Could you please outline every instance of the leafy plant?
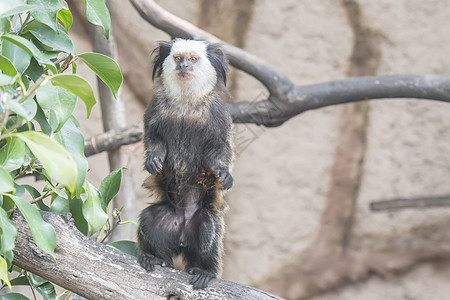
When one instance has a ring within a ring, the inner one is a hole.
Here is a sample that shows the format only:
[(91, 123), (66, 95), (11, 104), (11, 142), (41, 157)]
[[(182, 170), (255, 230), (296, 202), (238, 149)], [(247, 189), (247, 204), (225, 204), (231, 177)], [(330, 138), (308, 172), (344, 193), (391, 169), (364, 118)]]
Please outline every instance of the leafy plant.
[[(18, 228), (8, 217), (17, 208), (29, 223), (36, 246), (52, 256), (57, 242), (54, 228), (42, 219), (39, 210), (71, 213), (79, 230), (89, 236), (97, 234), (100, 241), (112, 229), (108, 217), (108, 205), (118, 191), (123, 169), (116, 170), (106, 177), (99, 190), (86, 180), (88, 165), (84, 152), (84, 138), (78, 128), (79, 124), (73, 115), (78, 98), (84, 102), (88, 118), (96, 101), (92, 87), (87, 80), (76, 74), (77, 62), (82, 61), (109, 86), (116, 98), (123, 79), (117, 63), (109, 57), (96, 53), (86, 53), (78, 54), (68, 33), (73, 21), (73, 17), (65, 0), (9, 0), (0, 2), (0, 159), (0, 278), (4, 285), (29, 284), (46, 299), (56, 299), (55, 290), (51, 283), (28, 272), (15, 268), (20, 275), (12, 280), (8, 280), (8, 271), (12, 271), (13, 251)], [(108, 39), (110, 28), (110, 15), (103, 0), (83, 0), (88, 21), (103, 28), (104, 35)], [(35, 174), (46, 184), (40, 192), (35, 187), (19, 183), (18, 178)], [(21, 294), (9, 293), (1, 299), (27, 299)], [(131, 249), (132, 245), (126, 243), (126, 248)]]

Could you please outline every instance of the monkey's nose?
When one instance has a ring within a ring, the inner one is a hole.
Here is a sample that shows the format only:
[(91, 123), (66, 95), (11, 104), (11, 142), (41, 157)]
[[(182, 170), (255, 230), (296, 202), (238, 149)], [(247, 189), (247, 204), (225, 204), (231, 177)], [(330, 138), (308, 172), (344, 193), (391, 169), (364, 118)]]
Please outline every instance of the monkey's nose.
[(185, 72), (194, 70), (193, 69), (193, 68), (191, 64), (187, 63), (181, 63), (180, 66), (180, 71)]

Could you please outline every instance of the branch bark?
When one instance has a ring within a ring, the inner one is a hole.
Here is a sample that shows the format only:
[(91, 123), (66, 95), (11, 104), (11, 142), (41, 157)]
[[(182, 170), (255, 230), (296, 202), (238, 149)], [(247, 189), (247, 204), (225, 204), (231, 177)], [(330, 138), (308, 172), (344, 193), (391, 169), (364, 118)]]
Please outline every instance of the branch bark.
[(12, 219), (17, 226), (18, 232), (14, 253), (14, 259), (13, 263), (19, 267), (32, 272), (60, 286), (88, 299), (112, 299), (116, 300), (125, 299), (129, 300), (154, 299), (167, 299), (172, 295), (181, 299), (283, 299), (263, 291), (219, 279), (213, 280), (208, 288), (204, 290), (192, 290), (192, 286), (188, 284), (190, 277), (187, 273), (168, 268), (156, 268), (155, 272), (147, 273), (138, 265), (135, 258), (108, 246), (94, 241), (85, 236), (77, 230), (69, 214), (59, 214), (47, 212), (41, 212), (43, 219), (54, 226), (57, 236), (57, 243), (53, 258), (38, 248), (34, 243), (28, 223), (17, 209), (13, 214)]
[(86, 156), (90, 156), (99, 153), (113, 149), (117, 149), (124, 145), (133, 144), (142, 141), (143, 128), (143, 124), (136, 124), (119, 131), (114, 130), (110, 130), (92, 137), (85, 140), (85, 145), (84, 152)]

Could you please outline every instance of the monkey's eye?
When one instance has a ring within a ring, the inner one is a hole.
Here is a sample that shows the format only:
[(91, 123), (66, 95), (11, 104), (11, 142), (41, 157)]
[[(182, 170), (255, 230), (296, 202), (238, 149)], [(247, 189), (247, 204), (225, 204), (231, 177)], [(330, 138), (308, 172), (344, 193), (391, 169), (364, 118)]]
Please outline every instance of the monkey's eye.
[(182, 60), (181, 56), (176, 56), (174, 57), (176, 62), (180, 62)]
[(194, 56), (193, 55), (190, 59), (190, 61), (194, 63), (195, 62), (198, 60), (198, 57)]

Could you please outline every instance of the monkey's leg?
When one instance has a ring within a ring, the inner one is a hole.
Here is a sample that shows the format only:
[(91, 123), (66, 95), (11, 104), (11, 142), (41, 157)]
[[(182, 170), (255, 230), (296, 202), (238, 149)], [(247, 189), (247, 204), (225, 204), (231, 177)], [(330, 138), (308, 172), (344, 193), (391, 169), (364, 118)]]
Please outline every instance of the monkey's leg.
[(138, 244), (142, 253), (138, 260), (139, 264), (148, 271), (153, 271), (156, 264), (164, 267), (174, 267), (173, 262), (173, 257), (176, 253), (178, 248), (179, 234), (179, 218), (175, 213), (170, 203), (156, 203), (146, 208), (140, 215), (140, 224), (138, 230)]
[(194, 275), (190, 281), (194, 289), (205, 289), (210, 281), (220, 275), (221, 271), (222, 257), (221, 258), (222, 250), (223, 224), (220, 216), (216, 215), (209, 210), (202, 208), (194, 215), (186, 229), (185, 233), (189, 242), (183, 250), (184, 258), (186, 265), (186, 269), (189, 274)]

